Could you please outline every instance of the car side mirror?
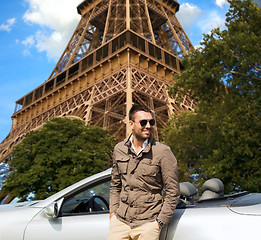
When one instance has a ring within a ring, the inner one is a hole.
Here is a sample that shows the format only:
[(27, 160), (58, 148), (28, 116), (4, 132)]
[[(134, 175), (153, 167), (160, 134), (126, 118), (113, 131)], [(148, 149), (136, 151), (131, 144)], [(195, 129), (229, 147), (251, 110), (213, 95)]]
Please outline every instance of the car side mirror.
[(45, 213), (47, 217), (56, 218), (58, 217), (61, 205), (62, 205), (63, 199), (62, 197), (62, 199), (58, 200), (60, 201), (54, 202), (49, 205), (44, 209), (44, 213)]

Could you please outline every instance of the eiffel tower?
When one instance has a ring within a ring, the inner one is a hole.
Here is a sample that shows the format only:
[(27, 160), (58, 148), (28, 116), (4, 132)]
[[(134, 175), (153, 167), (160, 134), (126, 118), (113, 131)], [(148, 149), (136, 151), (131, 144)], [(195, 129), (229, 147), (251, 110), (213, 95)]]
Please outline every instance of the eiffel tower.
[(84, 120), (88, 124), (96, 125), (107, 129), (120, 140), (126, 137), (130, 132), (128, 125), (128, 111), (134, 103), (146, 105), (151, 109), (156, 119), (156, 125), (154, 131), (154, 136), (160, 139), (160, 130), (173, 113), (178, 113), (182, 110), (193, 110), (195, 106), (194, 102), (185, 96), (183, 101), (180, 105), (172, 98), (168, 94), (166, 87), (175, 80), (175, 75), (179, 74), (182, 67), (179, 60), (193, 47), (182, 27), (176, 17), (176, 13), (179, 9), (179, 3), (174, 0), (86, 0), (77, 6), (77, 11), (81, 15), (81, 19), (66, 48), (48, 79), (41, 85), (16, 101), (16, 107), (12, 118), (13, 124), (9, 134), (0, 145), (0, 162), (8, 159), (15, 144), (19, 143), (27, 132), (40, 128), (45, 122), (54, 117), (61, 117), (65, 116)]

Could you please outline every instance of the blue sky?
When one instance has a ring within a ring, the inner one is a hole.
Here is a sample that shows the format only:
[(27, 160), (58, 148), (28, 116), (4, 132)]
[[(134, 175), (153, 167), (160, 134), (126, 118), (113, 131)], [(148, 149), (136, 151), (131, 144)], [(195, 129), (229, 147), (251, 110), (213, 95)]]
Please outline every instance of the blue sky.
[[(8, 134), (12, 125), (11, 117), (15, 108), (15, 101), (17, 100), (47, 80), (68, 42), (80, 18), (75, 7), (83, 0), (17, 0), (7, 1), (1, 0), (0, 3), (0, 143)], [(226, 0), (179, 0), (180, 6), (180, 10), (177, 14), (178, 18), (194, 46), (198, 46), (202, 38), (202, 33), (209, 33), (210, 30), (218, 26), (224, 29), (225, 17), (228, 7)]]

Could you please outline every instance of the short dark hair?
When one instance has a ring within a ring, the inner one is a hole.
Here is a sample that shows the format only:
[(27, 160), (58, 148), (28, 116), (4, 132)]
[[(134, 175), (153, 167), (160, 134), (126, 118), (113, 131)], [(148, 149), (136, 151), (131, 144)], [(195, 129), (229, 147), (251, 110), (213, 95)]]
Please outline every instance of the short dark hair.
[(135, 104), (136, 105), (133, 105), (129, 112), (129, 120), (133, 120), (133, 116), (136, 112), (141, 111), (147, 112), (152, 114), (151, 110), (147, 107), (143, 105), (139, 105)]

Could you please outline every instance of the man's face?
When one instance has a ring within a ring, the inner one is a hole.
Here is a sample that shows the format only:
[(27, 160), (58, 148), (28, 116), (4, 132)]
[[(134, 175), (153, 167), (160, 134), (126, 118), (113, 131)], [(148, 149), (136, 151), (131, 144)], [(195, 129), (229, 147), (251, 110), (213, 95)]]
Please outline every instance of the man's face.
[[(150, 135), (153, 127), (150, 123), (149, 121), (154, 119), (153, 118), (151, 114), (152, 113), (141, 111), (137, 111), (133, 116), (133, 118), (129, 123), (131, 127), (134, 138), (135, 137), (139, 140), (143, 141), (147, 139)], [(146, 122), (146, 123), (143, 127), (142, 125)], [(148, 120), (146, 121), (141, 121), (143, 120)]]

